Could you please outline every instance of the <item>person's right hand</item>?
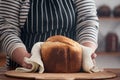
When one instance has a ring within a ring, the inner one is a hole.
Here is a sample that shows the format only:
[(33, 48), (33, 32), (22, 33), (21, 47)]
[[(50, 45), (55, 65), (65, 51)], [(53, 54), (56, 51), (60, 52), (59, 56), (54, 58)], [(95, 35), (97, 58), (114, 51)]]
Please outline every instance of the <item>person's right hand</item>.
[(32, 65), (25, 62), (23, 62), (22, 67), (30, 69), (32, 68)]
[(11, 57), (13, 61), (14, 61), (23, 67), (27, 68), (31, 68), (33, 66), (30, 64), (25, 63), (24, 58), (25, 57), (26, 57), (30, 58), (31, 56), (31, 54), (26, 51), (27, 50), (21, 47), (20, 47), (16, 49), (15, 49), (12, 54), (12, 57)]

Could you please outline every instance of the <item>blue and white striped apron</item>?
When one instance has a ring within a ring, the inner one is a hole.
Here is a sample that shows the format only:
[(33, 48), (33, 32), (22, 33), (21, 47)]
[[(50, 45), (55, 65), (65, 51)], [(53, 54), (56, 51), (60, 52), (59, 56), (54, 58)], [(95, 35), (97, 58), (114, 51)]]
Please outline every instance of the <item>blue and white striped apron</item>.
[(75, 21), (76, 23), (75, 18), (76, 18), (75, 16), (75, 12), (73, 2), (72, 0), (31, 0), (30, 5), (30, 9), (28, 15), (28, 17), (24, 26), (21, 30), (22, 30), (21, 38), (26, 46), (27, 50), (30, 52), (33, 45), (35, 43), (39, 41), (43, 42), (44, 41), (50, 36), (55, 35), (63, 35), (69, 37), (73, 39), (75, 39)]

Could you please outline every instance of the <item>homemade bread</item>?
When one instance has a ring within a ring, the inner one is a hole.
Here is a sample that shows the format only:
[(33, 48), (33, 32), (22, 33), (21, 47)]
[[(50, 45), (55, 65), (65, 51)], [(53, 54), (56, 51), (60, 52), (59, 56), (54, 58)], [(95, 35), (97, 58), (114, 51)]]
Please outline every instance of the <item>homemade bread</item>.
[(45, 72), (60, 72), (58, 73), (65, 72), (65, 73), (72, 72), (79, 72), (81, 68), (82, 64), (82, 47), (81, 49), (80, 44), (73, 40), (64, 36), (58, 35), (50, 37), (43, 43), (45, 44), (42, 44), (41, 49), (41, 57), (45, 68)]

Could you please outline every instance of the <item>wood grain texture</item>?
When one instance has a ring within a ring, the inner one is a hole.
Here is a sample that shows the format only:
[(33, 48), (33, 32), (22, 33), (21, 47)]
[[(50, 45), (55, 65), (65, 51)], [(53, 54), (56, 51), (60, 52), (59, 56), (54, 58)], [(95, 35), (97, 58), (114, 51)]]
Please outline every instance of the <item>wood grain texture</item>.
[(0, 67), (1, 67), (5, 66), (6, 60), (6, 55), (4, 53), (0, 53)]
[(60, 80), (65, 80), (68, 79), (66, 80), (70, 79), (68, 80), (81, 79), (95, 79), (93, 80), (100, 79), (111, 79), (116, 77), (116, 74), (112, 72), (109, 71), (109, 72), (106, 71), (94, 73), (25, 73), (15, 72), (13, 69), (12, 71), (8, 71), (4, 74), (7, 76), (19, 78), (33, 79), (42, 80), (47, 80), (45, 79), (50, 80), (48, 79), (57, 80), (55, 79)]

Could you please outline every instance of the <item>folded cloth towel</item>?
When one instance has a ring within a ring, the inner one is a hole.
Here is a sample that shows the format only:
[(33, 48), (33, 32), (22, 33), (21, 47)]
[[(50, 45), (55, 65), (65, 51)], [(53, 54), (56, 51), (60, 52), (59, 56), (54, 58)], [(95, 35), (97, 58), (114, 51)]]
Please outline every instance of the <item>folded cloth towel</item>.
[(24, 60), (26, 63), (31, 64), (32, 64), (32, 68), (30, 69), (25, 68), (21, 67), (16, 68), (16, 70), (14, 71), (21, 72), (36, 72), (39, 68), (39, 73), (43, 73), (44, 71), (44, 67), (43, 63), (41, 59), (40, 51), (41, 45), (45, 42), (38, 42), (34, 44), (31, 51), (31, 57), (29, 58), (25, 57)]
[(93, 54), (92, 49), (88, 47), (84, 46), (81, 45), (81, 46), (83, 50), (83, 61), (82, 65), (83, 71), (91, 73), (96, 72), (100, 72), (104, 70), (99, 68), (98, 69), (97, 65), (96, 65), (94, 60), (96, 59), (92, 59), (91, 55)]
[[(35, 44), (34, 45), (31, 52), (32, 56), (30, 58), (26, 58), (25, 56), (24, 61), (29, 64), (32, 64), (32, 68), (30, 69), (25, 68), (21, 67), (16, 68), (15, 72), (16, 71), (21, 72), (37, 72), (35, 71), (39, 70), (39, 73), (43, 73), (44, 71), (44, 65), (41, 59), (40, 51), (41, 45), (44, 43), (42, 42), (38, 42)], [(82, 60), (83, 58), (82, 67), (85, 72), (93, 73), (94, 72), (98, 72), (102, 71), (102, 69), (98, 69), (96, 65), (94, 63), (91, 57), (92, 53), (92, 52), (91, 48), (80, 45), (80, 48), (81, 46), (83, 50), (83, 54), (82, 58), (83, 56)]]

